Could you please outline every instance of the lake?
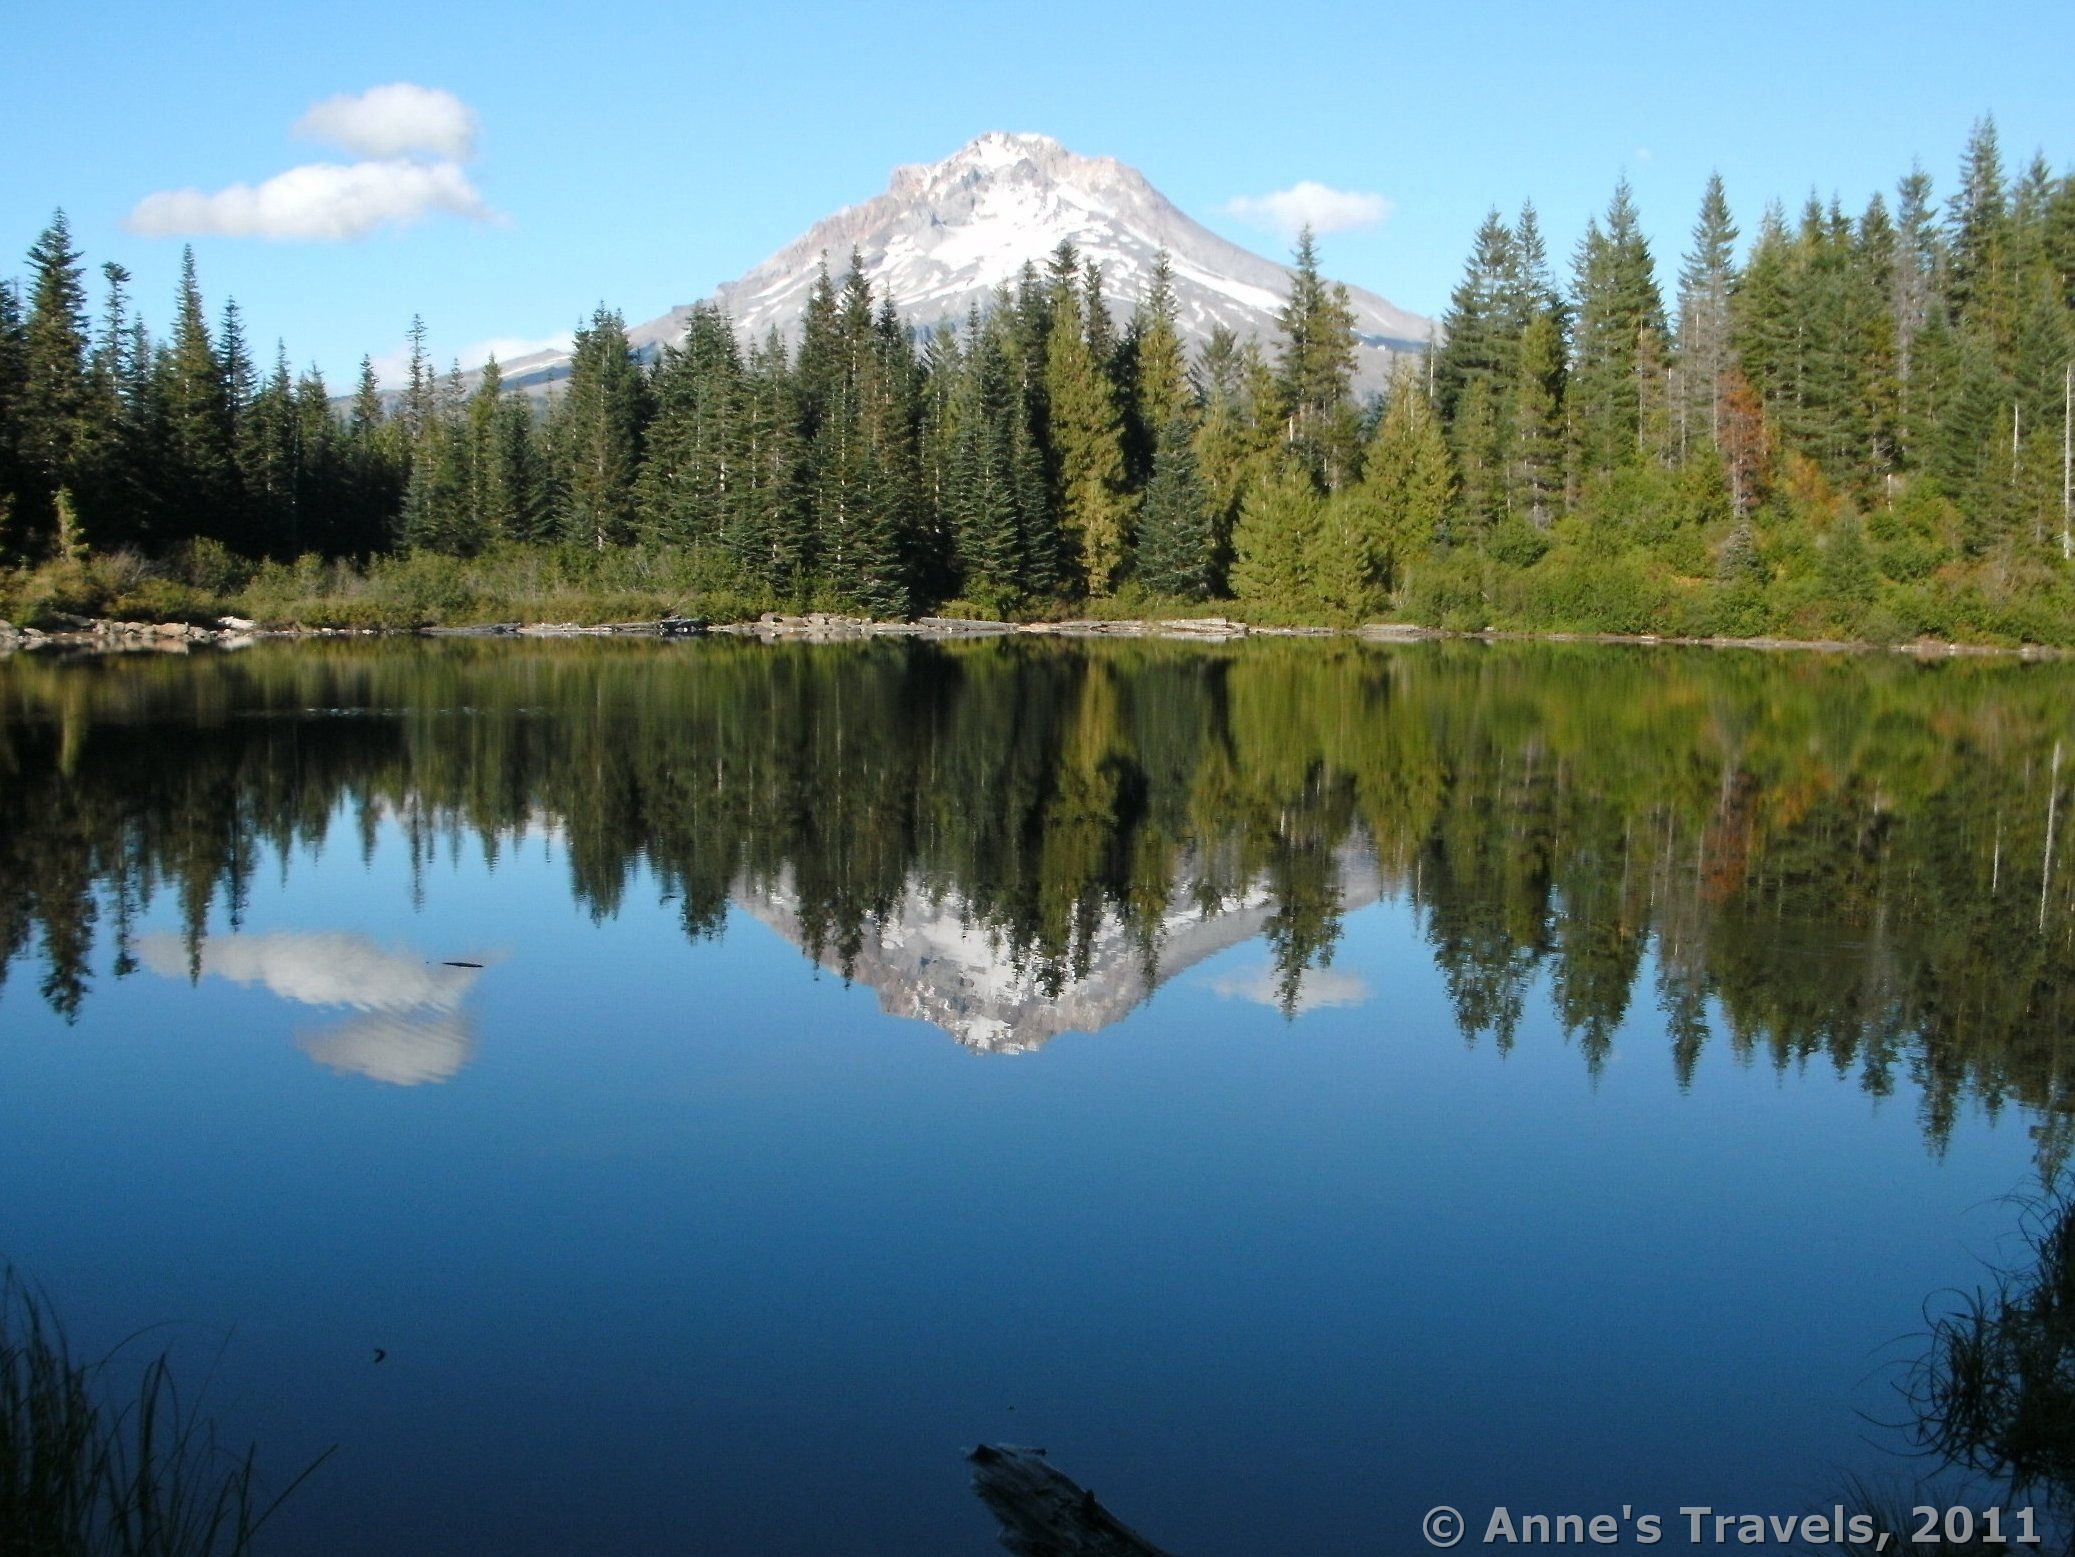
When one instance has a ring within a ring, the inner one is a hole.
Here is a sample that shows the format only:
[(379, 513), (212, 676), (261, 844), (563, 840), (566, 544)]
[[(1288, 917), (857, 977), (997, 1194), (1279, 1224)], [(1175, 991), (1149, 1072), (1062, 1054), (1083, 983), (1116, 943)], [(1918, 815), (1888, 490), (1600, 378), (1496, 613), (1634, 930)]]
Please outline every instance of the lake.
[(2049, 663), (1461, 642), (1060, 643), (322, 642), (210, 654), (0, 662), (0, 1256), (43, 1287), (84, 1351), (145, 1328), (278, 1483), (337, 1444), (268, 1530), (274, 1553), (986, 1553), (998, 1527), (969, 1489), (965, 1446), (1031, 1443), (1152, 1541), (1187, 1554), (1415, 1552), (1428, 1507), (1564, 1512), (1828, 1509), (1853, 1475), (1913, 1474), (1895, 1426), (1929, 1313), (2009, 1254), (2024, 1195), (2057, 1178), (2070, 1141), (2075, 669)]

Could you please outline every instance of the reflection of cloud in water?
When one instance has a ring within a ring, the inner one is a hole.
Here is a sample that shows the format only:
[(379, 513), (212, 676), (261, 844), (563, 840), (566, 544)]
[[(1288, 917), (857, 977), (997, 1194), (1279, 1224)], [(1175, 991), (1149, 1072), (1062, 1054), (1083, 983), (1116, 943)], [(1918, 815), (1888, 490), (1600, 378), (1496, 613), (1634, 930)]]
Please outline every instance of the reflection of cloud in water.
[(457, 1011), (422, 1015), (374, 1012), (331, 1028), (298, 1034), (297, 1044), (308, 1056), (335, 1072), (361, 1074), (380, 1081), (403, 1086), (446, 1081), (472, 1059), (475, 1043), (473, 1018)]
[[(480, 969), (432, 965), (405, 950), (384, 947), (367, 936), (346, 932), (270, 932), (209, 938), (201, 948), (200, 973), (244, 985), (261, 984), (277, 996), (310, 1005), (344, 1005), (366, 1010), (455, 1009), (479, 976)], [(190, 968), (183, 939), (167, 932), (141, 936), (137, 949), (146, 966), (165, 977), (185, 978)]]
[[(1296, 1012), (1360, 1005), (1372, 997), (1370, 988), (1361, 976), (1325, 968), (1307, 968), (1300, 976), (1294, 1008)], [(1208, 979), (1210, 989), (1221, 998), (1245, 1000), (1282, 1010), (1282, 983), (1275, 969), (1265, 964), (1253, 969)]]
[[(472, 1058), (475, 1046), (474, 1020), (460, 1008), (482, 971), (478, 968), (436, 965), (400, 947), (386, 947), (357, 932), (283, 932), (213, 936), (200, 946), (200, 973), (248, 986), (257, 985), (282, 998), (313, 1006), (346, 1006), (368, 1013), (336, 1026), (297, 1034), (297, 1045), (313, 1059), (338, 1073), (355, 1073), (400, 1086), (448, 1080)], [(191, 971), (187, 944), (175, 934), (155, 933), (139, 938), (137, 949), (144, 966), (164, 977), (186, 979)]]

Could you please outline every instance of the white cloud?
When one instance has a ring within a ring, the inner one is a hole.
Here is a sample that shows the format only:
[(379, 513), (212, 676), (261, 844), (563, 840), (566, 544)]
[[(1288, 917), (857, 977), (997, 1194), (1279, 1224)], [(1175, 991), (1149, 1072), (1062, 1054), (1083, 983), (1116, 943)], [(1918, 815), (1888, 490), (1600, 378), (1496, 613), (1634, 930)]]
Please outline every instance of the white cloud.
[(1648, 146), (1638, 146), (1633, 153), (1633, 160), (1639, 163), (1648, 164), (1654, 160), (1654, 152)]
[[(261, 985), (275, 995), (304, 1004), (395, 1011), (456, 1009), (480, 976), (479, 968), (436, 965), (402, 948), (387, 948), (366, 936), (349, 932), (283, 932), (210, 936), (200, 948), (200, 973), (244, 985)], [(187, 978), (189, 970), (186, 947), (180, 936), (156, 931), (138, 938), (138, 951), (145, 966), (162, 977)]]
[(313, 105), (294, 127), (300, 137), (328, 142), (367, 158), (388, 159), (419, 152), (441, 160), (466, 161), (473, 157), (479, 125), (476, 113), (450, 92), (399, 81), (357, 94), (339, 94)]
[[(1317, 967), (1304, 970), (1299, 979), (1294, 1010), (1299, 1013), (1322, 1008), (1360, 1005), (1372, 997), (1370, 988), (1360, 976)], [(1221, 998), (1238, 998), (1279, 1010), (1282, 1006), (1282, 982), (1274, 968), (1264, 964), (1252, 970), (1218, 976), (1209, 980), (1210, 989)]]
[(210, 194), (194, 188), (152, 194), (139, 203), (127, 220), (129, 229), (146, 236), (213, 235), (308, 241), (338, 241), (362, 238), (382, 227), (408, 227), (434, 213), (447, 213), (478, 221), (501, 221), (457, 163), (390, 160), (345, 164), (310, 164), (290, 169), (256, 186), (240, 184)]
[(448, 1081), (471, 1060), (475, 1048), (474, 1023), (465, 1013), (451, 1012), (422, 1016), (377, 1013), (355, 1018), (330, 1029), (297, 1034), (297, 1046), (312, 1059), (338, 1074), (358, 1074), (393, 1085), (407, 1086)]
[[(330, 1028), (297, 1034), (297, 1045), (314, 1060), (339, 1073), (356, 1073), (399, 1086), (445, 1081), (467, 1064), (475, 1050), (474, 1020), (461, 1007), (481, 974), (481, 967), (433, 963), (401, 947), (387, 947), (365, 935), (348, 932), (269, 932), (209, 937), (199, 948), (199, 973), (247, 986), (257, 985), (284, 999), (317, 1007), (352, 1007), (365, 1014)], [(191, 972), (186, 941), (172, 933), (156, 932), (139, 937), (137, 948), (143, 965), (163, 977), (187, 979)]]
[(1249, 223), (1292, 238), (1307, 224), (1319, 235), (1376, 226), (1391, 214), (1391, 202), (1379, 194), (1337, 190), (1308, 179), (1286, 189), (1264, 195), (1236, 197), (1225, 204), (1225, 211)]
[(344, 241), (362, 238), (379, 229), (408, 227), (438, 213), (480, 222), (502, 222), (461, 166), (474, 155), (478, 124), (476, 113), (451, 92), (394, 82), (362, 93), (338, 95), (315, 104), (294, 127), (297, 135), (334, 143), (365, 159), (353, 163), (319, 162), (296, 166), (254, 185), (241, 183), (213, 192), (189, 188), (150, 194), (132, 210), (125, 225), (144, 236), (228, 236), (290, 241)]

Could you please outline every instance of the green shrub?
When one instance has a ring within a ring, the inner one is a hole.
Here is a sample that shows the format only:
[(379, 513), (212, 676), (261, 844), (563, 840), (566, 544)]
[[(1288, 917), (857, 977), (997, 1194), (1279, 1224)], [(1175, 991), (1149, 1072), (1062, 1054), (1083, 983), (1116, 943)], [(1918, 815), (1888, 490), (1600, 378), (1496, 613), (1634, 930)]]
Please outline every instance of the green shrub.
[(1494, 529), (1487, 543), (1487, 550), (1493, 559), (1505, 566), (1518, 569), (1526, 569), (1539, 562), (1550, 549), (1552, 543), (1548, 535), (1537, 527), (1516, 517), (1509, 517)]
[(1464, 549), (1436, 555), (1410, 569), (1402, 594), (1401, 613), (1411, 621), (1449, 631), (1480, 631), (1491, 623), (1488, 565), (1475, 553)]
[(244, 587), (254, 574), (254, 565), (233, 553), (219, 541), (204, 536), (189, 541), (173, 555), (174, 574), (196, 589), (218, 597), (229, 595)]
[(1519, 579), (1518, 594), (1512, 598), (1522, 626), (1565, 631), (1635, 634), (1663, 631), (1672, 594), (1662, 579), (1652, 575), (1641, 560), (1631, 556), (1605, 557), (1559, 549)]

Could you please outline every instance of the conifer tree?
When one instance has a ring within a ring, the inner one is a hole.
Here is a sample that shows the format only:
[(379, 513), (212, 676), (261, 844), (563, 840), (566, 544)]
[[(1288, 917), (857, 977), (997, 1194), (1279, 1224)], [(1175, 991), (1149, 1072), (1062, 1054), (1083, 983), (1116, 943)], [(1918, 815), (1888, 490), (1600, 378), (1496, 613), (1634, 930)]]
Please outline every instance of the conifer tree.
[(1444, 421), (1463, 482), (1462, 505), (1473, 526), (1496, 523), (1506, 504), (1507, 435), (1521, 339), (1529, 310), (1513, 233), (1493, 208), (1478, 229), (1464, 276), (1453, 292), (1443, 322), (1446, 341), (1433, 362), (1434, 400)]
[(357, 441), (370, 441), (384, 420), (384, 409), (377, 376), (370, 356), (364, 354), (360, 362), (348, 425), (350, 436)]
[(1102, 268), (1091, 258), (1084, 258), (1082, 267), (1083, 303), (1087, 326), (1089, 352), (1098, 369), (1111, 380), (1113, 393), (1117, 388), (1120, 347), (1104, 290)]
[[(1446, 439), (1418, 381), (1415, 365), (1404, 363), (1395, 371), (1384, 416), (1371, 440), (1348, 519), (1359, 530), (1360, 591), (1347, 600), (1348, 609), (1367, 609), (1364, 600), (1398, 589), (1407, 568), (1443, 534), (1457, 482)], [(1530, 335), (1551, 325), (1546, 313), (1530, 329)]]
[(1561, 508), (1564, 458), (1564, 403), (1569, 322), (1568, 307), (1552, 276), (1536, 208), (1526, 201), (1512, 229), (1511, 268), (1502, 293), (1505, 316), (1502, 409), (1500, 439), (1506, 463), (1503, 497), (1504, 512), (1544, 528)]
[(266, 381), (253, 392), (237, 431), (234, 447), (246, 517), (245, 546), (248, 555), (294, 555), (298, 488), (298, 427), (294, 382), (288, 364), (285, 343), (277, 342), (276, 362)]
[(1022, 583), (1023, 549), (1017, 498), (1013, 440), (1018, 406), (1010, 378), (1005, 347), (998, 333), (983, 329), (976, 315), (969, 321), (972, 345), (966, 354), (950, 510), (962, 589), (968, 598), (1004, 606), (1015, 602)]
[(1276, 388), (1286, 444), (1329, 489), (1353, 475), (1353, 451), (1347, 440), (1352, 428), (1346, 416), (1357, 348), (1353, 312), (1344, 286), (1326, 283), (1319, 272), (1316, 241), (1309, 224), (1301, 230), (1293, 256), (1290, 294), (1278, 317), (1281, 342), (1276, 374)]
[(1170, 417), (1156, 446), (1152, 470), (1140, 516), (1134, 555), (1135, 574), (1145, 587), (1158, 593), (1196, 599), (1208, 595), (1213, 575), (1215, 539), (1211, 515), (1212, 498), (1199, 469), (1188, 420), (1178, 412)]
[(1899, 466), (1901, 455), (1902, 388), (1892, 301), (1896, 286), (1897, 234), (1882, 197), (1876, 192), (1856, 224), (1850, 240), (1844, 323), (1857, 405), (1852, 419), (1855, 441), (1845, 458), (1845, 473), (1870, 493)]
[[(969, 400), (965, 351), (958, 331), (947, 323), (939, 323), (923, 344), (920, 370), (922, 379), (919, 466), (921, 512), (918, 548), (925, 574), (918, 581), (928, 593), (940, 595), (957, 592), (956, 570), (943, 566), (956, 547), (955, 485), (965, 407)], [(976, 342), (980, 325), (978, 304), (969, 305), (965, 339)]]
[(1256, 342), (1241, 344), (1227, 327), (1216, 326), (1206, 344), (1200, 363), (1201, 404), (1195, 442), (1199, 468), (1210, 494), (1214, 542), (1212, 576), (1213, 594), (1221, 588), (1230, 558), (1231, 537), (1245, 489), (1273, 463), (1273, 452), (1282, 440), (1282, 425), (1276, 414), (1273, 379)]
[(484, 542), (530, 540), (537, 536), (540, 523), (539, 473), (532, 438), (531, 416), (521, 399), (505, 394), (501, 367), (493, 354), (486, 362), (466, 408), (468, 463), (468, 504), (473, 513), (476, 530)]
[(575, 333), (569, 379), (553, 410), (549, 435), (560, 502), (560, 527), (568, 540), (600, 550), (630, 538), (634, 524), (634, 484), (649, 414), (648, 385), (628, 343), (622, 316), (601, 304)]
[(1361, 482), (1354, 483), (1327, 495), (1319, 514), (1307, 574), (1309, 598), (1328, 613), (1350, 621), (1373, 613), (1382, 602), (1382, 592), (1377, 582), (1378, 564), (1372, 543), (1376, 523)]
[(2006, 281), (2010, 215), (1998, 134), (1992, 116), (1977, 121), (1963, 157), (1960, 184), (1949, 204), (1948, 270), (1947, 297), (1956, 314), (1995, 307), (2000, 301), (1998, 291)]
[(1942, 290), (1946, 267), (1929, 177), (1916, 166), (1897, 189), (1895, 255), (1891, 299), (1898, 387), (1897, 423), (1901, 444), (1899, 459), (1906, 467), (1916, 461), (1911, 432), (1924, 415), (1915, 393), (1917, 339), (1936, 312), (1943, 312)]
[(0, 557), (21, 546), (22, 534), (12, 518), (25, 503), (21, 419), (25, 371), (25, 323), (16, 286), (11, 280), (0, 278)]
[(1171, 421), (1192, 411), (1186, 351), (1179, 328), (1179, 306), (1174, 292), (1172, 266), (1164, 248), (1155, 254), (1147, 296), (1133, 318), (1130, 343), (1132, 370), (1130, 428), (1135, 478), (1141, 486), (1150, 480), (1158, 442)]
[(846, 575), (836, 579), (839, 590), (877, 616), (896, 617), (907, 614), (912, 599), (913, 545), (918, 528), (920, 477), (917, 436), (920, 422), (920, 396), (912, 339), (889, 296), (869, 323), (859, 377), (860, 429), (864, 450), (861, 520), (848, 553)]
[(1647, 450), (1645, 412), (1651, 398), (1652, 375), (1663, 367), (1665, 320), (1651, 256), (1626, 179), (1621, 180), (1610, 203), (1604, 228), (1596, 221), (1589, 225), (1576, 257), (1576, 331), (1566, 397), (1573, 428), (1573, 460), (1578, 477), (1584, 481), (1640, 460)]
[(653, 382), (655, 410), (636, 492), (636, 505), (646, 534), (670, 544), (734, 551), (742, 492), (741, 359), (732, 324), (711, 304), (696, 305), (682, 342), (664, 348)]
[(433, 415), (437, 378), (426, 343), (428, 331), (422, 315), (414, 314), (407, 335), (409, 346), (405, 387), (399, 409), (405, 446), (414, 445), (425, 431)]
[(130, 320), (127, 289), (132, 274), (117, 262), (109, 261), (101, 266), (105, 292), (101, 324), (95, 336), (89, 361), (89, 377), (97, 439), (114, 436), (121, 415), (122, 399), (129, 382), (127, 357), (130, 347)]
[(1720, 449), (1722, 433), (1722, 395), (1727, 376), (1734, 363), (1730, 309), (1737, 282), (1734, 245), (1738, 234), (1719, 173), (1711, 173), (1704, 191), (1701, 208), (1694, 227), (1692, 245), (1681, 268), (1679, 304), (1679, 443), (1681, 460), (1689, 458), (1698, 445), (1711, 453)]
[(735, 563), (747, 579), (760, 582), (782, 597), (796, 598), (805, 590), (811, 558), (812, 528), (803, 490), (802, 413), (797, 384), (783, 342), (774, 327), (748, 356), (743, 382), (744, 496), (732, 550)]
[(157, 373), (158, 398), (163, 410), (168, 467), (164, 483), (171, 533), (183, 536), (207, 536), (228, 542), (236, 537), (228, 523), (235, 495), (230, 413), (224, 373), (206, 319), (191, 246), (183, 254), (174, 325), (169, 346)]
[(470, 555), (481, 543), (479, 517), (471, 505), (470, 450), (463, 410), (460, 375), (457, 363), (444, 380), (431, 376), (433, 387), (418, 437), (413, 444), (401, 515), (400, 538), (406, 546), (456, 555)]
[(1312, 572), (1324, 501), (1310, 473), (1296, 460), (1287, 460), (1247, 489), (1233, 535), (1234, 558), (1230, 572), (1233, 596), (1249, 607), (1277, 612), (1301, 611), (1313, 601)]
[(98, 540), (111, 544), (148, 545), (153, 537), (157, 478), (162, 455), (153, 435), (155, 423), (151, 378), (151, 348), (141, 320), (131, 317), (127, 288), (132, 276), (123, 266), (111, 261), (100, 267), (105, 286), (104, 304), (89, 363), (89, 384), (92, 455), (89, 474), (81, 481), (88, 494), (85, 507)]
[[(824, 255), (805, 305), (795, 379), (799, 417), (801, 517), (808, 530), (801, 549), (801, 579), (841, 566), (840, 547), (854, 521), (858, 488), (854, 337), (859, 327), (857, 306), (842, 307)], [(862, 288), (863, 278), (852, 267), (852, 284)]]
[(313, 365), (297, 377), (294, 393), (295, 485), (284, 538), (286, 554), (296, 556), (315, 551), (336, 552), (347, 549), (356, 499), (352, 472), (341, 458), (342, 429), (332, 407), (330, 393), (319, 370)]
[(50, 505), (60, 489), (80, 484), (87, 478), (94, 426), (87, 362), (88, 321), (80, 251), (73, 245), (66, 215), (59, 210), (29, 251), (30, 279), (28, 314), (23, 332), (18, 445), (29, 479), (22, 494), (27, 501), (15, 522), (32, 529), (50, 524)]
[(1566, 353), (1560, 310), (1552, 307), (1538, 309), (1521, 334), (1512, 398), (1510, 509), (1539, 529), (1547, 529), (1561, 510), (1564, 490)]
[(1055, 265), (1044, 379), (1051, 446), (1055, 461), (1059, 521), (1074, 558), (1077, 589), (1092, 595), (1108, 591), (1122, 562), (1129, 528), (1121, 418), (1110, 376), (1097, 356), (1088, 329), (1088, 302), (1073, 268)]

